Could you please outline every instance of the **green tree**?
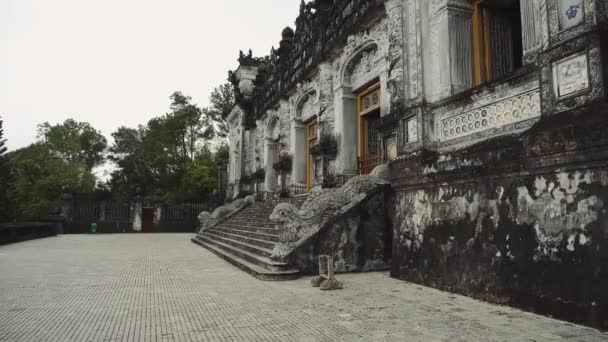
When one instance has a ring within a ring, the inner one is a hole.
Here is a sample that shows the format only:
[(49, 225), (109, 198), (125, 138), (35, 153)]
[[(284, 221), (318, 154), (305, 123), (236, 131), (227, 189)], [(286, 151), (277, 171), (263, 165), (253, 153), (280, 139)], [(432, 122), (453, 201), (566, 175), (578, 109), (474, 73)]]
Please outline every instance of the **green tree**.
[(79, 165), (89, 171), (104, 161), (104, 152), (107, 146), (107, 141), (103, 135), (86, 122), (79, 122), (73, 119), (67, 119), (62, 124), (52, 125), (46, 122), (38, 126), (38, 134), (40, 141), (46, 144), (52, 152), (64, 160), (70, 163)]
[(152, 169), (151, 164), (147, 157), (145, 148), (144, 139), (146, 135), (146, 128), (141, 126), (137, 129), (121, 127), (115, 132), (111, 134), (115, 143), (109, 148), (109, 154), (108, 158), (119, 167), (112, 173), (109, 185), (114, 195), (119, 198), (124, 199), (137, 195), (141, 192), (145, 193), (153, 191), (155, 170)]
[(61, 205), (61, 197), (63, 193), (84, 192), (92, 192), (95, 187), (95, 176), (79, 165), (68, 162), (56, 155), (55, 151), (51, 150), (49, 145), (42, 143), (37, 143), (10, 153), (8, 157), (13, 183), (9, 195), (10, 200), (14, 203), (16, 219), (21, 221), (36, 220), (41, 216), (46, 215), (50, 209)]
[(0, 222), (5, 222), (11, 220), (12, 206), (9, 200), (8, 195), (8, 190), (10, 182), (10, 170), (8, 164), (6, 141), (4, 138), (3, 121), (0, 116)]
[(209, 98), (210, 106), (203, 109), (203, 114), (207, 117), (214, 123), (217, 137), (224, 139), (228, 136), (228, 128), (226, 120), (236, 104), (233, 85), (229, 83), (225, 83), (215, 88), (212, 92)]
[(172, 200), (177, 201), (195, 201), (209, 196), (217, 187), (217, 167), (214, 159), (214, 155), (210, 152), (207, 151), (198, 155), (197, 160), (195, 160), (187, 166), (183, 175), (181, 183), (181, 190), (178, 195)]
[(198, 196), (199, 200), (209, 186), (211, 177), (202, 168), (208, 164), (201, 162), (210, 154), (209, 148), (215, 129), (212, 121), (199, 107), (192, 103), (191, 98), (175, 91), (171, 96), (170, 113), (152, 119), (144, 126), (140, 126), (137, 130), (123, 127), (113, 133), (114, 143), (109, 150), (109, 159), (117, 164), (118, 170), (113, 173), (110, 185), (114, 193), (123, 196), (141, 195), (150, 198), (160, 191), (166, 201), (194, 200)]

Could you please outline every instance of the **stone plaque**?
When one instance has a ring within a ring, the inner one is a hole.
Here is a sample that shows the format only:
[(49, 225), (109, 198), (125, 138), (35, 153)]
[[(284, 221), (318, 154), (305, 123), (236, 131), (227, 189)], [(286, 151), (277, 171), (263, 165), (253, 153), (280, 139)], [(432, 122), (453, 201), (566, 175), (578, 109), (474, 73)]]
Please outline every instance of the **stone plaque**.
[(579, 24), (583, 22), (585, 14), (583, 0), (558, 0), (559, 4), (558, 8), (559, 12), (559, 19), (560, 29), (563, 30), (570, 28)]
[(418, 142), (417, 125), (417, 120), (418, 119), (414, 118), (407, 121), (407, 137), (408, 143)]
[(394, 160), (396, 159), (398, 155), (397, 146), (397, 139), (396, 134), (394, 134), (389, 137), (385, 139), (385, 143), (386, 157), (389, 160)]
[(554, 87), (556, 91), (556, 96), (559, 98), (570, 95), (589, 88), (588, 62), (586, 53), (580, 55), (576, 55), (557, 62), (553, 64)]

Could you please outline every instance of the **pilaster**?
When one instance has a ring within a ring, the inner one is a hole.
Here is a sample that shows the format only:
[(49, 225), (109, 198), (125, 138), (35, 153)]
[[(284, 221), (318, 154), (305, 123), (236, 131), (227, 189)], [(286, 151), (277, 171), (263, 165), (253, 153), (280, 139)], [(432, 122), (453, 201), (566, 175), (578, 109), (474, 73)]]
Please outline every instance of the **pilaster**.
[(473, 83), (472, 54), (472, 15), (473, 11), (471, 3), (466, 0), (433, 0), (431, 7), (431, 37), (433, 48), (433, 59), (432, 70), (435, 87), (432, 96), (432, 100), (437, 100), (448, 97), (471, 87)]
[(301, 184), (306, 182), (306, 159), (308, 155), (308, 151), (306, 151), (307, 146), (306, 135), (306, 127), (298, 120), (294, 120), (291, 122), (290, 143), (290, 153), (293, 157), (293, 175), (292, 182)]
[(546, 0), (525, 0), (527, 1), (520, 1), (522, 29), (522, 40), (524, 63), (528, 64), (535, 60), (537, 53), (541, 50), (547, 48), (548, 42), (548, 24)]

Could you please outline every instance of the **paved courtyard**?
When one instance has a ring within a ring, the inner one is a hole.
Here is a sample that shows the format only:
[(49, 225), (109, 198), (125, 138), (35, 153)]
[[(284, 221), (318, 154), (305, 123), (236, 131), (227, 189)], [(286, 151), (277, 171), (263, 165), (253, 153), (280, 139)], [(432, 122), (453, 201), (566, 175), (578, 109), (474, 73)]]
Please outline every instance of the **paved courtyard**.
[(346, 286), (343, 291), (323, 292), (309, 286), (310, 278), (278, 283), (259, 281), (190, 242), (188, 234), (152, 235), (135, 235), (61, 236), (0, 247), (0, 341), (304, 341), (591, 341), (608, 341), (608, 336), (595, 330), (503, 307), (491, 305), (392, 279), (385, 273), (340, 275)]

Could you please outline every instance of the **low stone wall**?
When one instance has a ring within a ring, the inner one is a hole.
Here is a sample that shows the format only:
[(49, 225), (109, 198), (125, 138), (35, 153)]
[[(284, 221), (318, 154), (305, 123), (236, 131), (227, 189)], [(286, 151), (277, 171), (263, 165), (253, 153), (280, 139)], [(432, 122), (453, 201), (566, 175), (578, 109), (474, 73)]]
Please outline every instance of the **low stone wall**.
[(569, 113), (544, 119), (523, 135), (495, 139), (463, 151), (436, 153), (426, 152), (414, 157), (396, 162), (391, 166), (391, 180), (396, 189), (394, 223), (392, 276), (406, 280), (498, 303), (510, 305), (608, 330), (608, 126), (604, 109), (578, 115), (574, 121)]
[(389, 269), (391, 254), (391, 231), (392, 227), (385, 214), (386, 203), (384, 191), (378, 191), (366, 200), (353, 207), (346, 213), (340, 216), (337, 220), (326, 227), (300, 247), (289, 257), (290, 264), (297, 265), (303, 274), (318, 274), (319, 270), (318, 255), (331, 255), (334, 259), (335, 272), (356, 272), (382, 270)]
[(0, 225), (0, 245), (3, 245), (18, 242), (42, 238), (53, 236), (57, 236), (56, 228), (57, 230), (56, 224), (52, 223), (5, 223)]

